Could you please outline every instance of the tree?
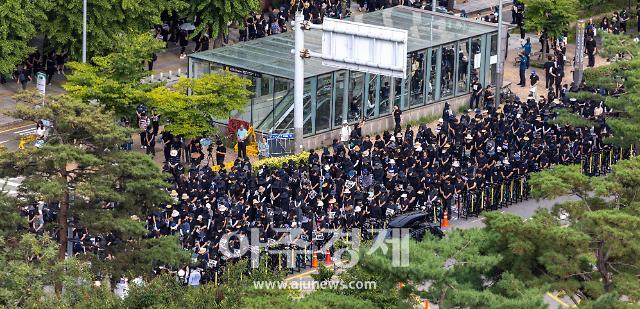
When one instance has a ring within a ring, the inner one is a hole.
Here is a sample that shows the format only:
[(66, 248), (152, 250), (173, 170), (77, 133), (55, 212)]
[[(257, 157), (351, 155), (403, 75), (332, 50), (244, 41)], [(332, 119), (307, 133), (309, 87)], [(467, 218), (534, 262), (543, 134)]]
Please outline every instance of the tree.
[(13, 73), (17, 65), (24, 61), (27, 57), (35, 49), (28, 45), (29, 40), (33, 38), (36, 33), (36, 29), (34, 25), (35, 20), (44, 18), (44, 14), (36, 5), (36, 1), (29, 0), (23, 1), (2, 1), (0, 4), (0, 19), (2, 22), (0, 25), (0, 75)]
[(234, 23), (242, 23), (251, 13), (260, 10), (261, 1), (255, 0), (236, 1), (228, 0), (194, 0), (189, 8), (189, 13), (197, 18), (200, 23), (195, 30), (193, 35), (206, 34), (209, 30), (212, 37), (215, 38), (214, 45), (216, 47), (222, 46), (222, 38), (223, 34), (228, 34), (228, 25)]
[(174, 86), (174, 90), (164, 87), (156, 87), (149, 93), (150, 105), (154, 108), (170, 122), (164, 127), (174, 134), (192, 138), (207, 136), (215, 132), (214, 127), (210, 124), (213, 119), (228, 119), (232, 111), (243, 111), (248, 103), (251, 92), (247, 88), (251, 85), (251, 81), (237, 76), (228, 72), (206, 74), (197, 79), (191, 79), (183, 78)]
[[(24, 202), (31, 203), (41, 200), (51, 205), (59, 205), (56, 224), (49, 229), (58, 231), (58, 250), (57, 257), (60, 262), (65, 261), (67, 241), (67, 229), (72, 218), (77, 219), (79, 227), (85, 227), (92, 233), (103, 235), (115, 234), (114, 248), (142, 248), (134, 253), (144, 256), (147, 250), (141, 244), (148, 241), (141, 238), (147, 233), (141, 221), (132, 220), (131, 215), (147, 214), (155, 205), (169, 201), (169, 196), (162, 190), (168, 185), (163, 181), (164, 176), (150, 158), (141, 154), (121, 151), (117, 148), (128, 140), (131, 130), (116, 125), (113, 121), (114, 115), (101, 107), (85, 103), (65, 95), (48, 97), (43, 105), (41, 97), (24, 92), (17, 99), (16, 111), (8, 114), (19, 119), (33, 121), (47, 119), (54, 125), (44, 146), (0, 154), (0, 177), (21, 175), (25, 178), (19, 190)], [(183, 252), (183, 260), (189, 259), (176, 241), (171, 249), (164, 245), (170, 263), (176, 260), (173, 250)], [(136, 265), (120, 264), (123, 272), (136, 269)], [(115, 260), (122, 251), (109, 249)], [(62, 291), (59, 281), (55, 290)], [(162, 255), (154, 254), (162, 260)]]
[[(87, 2), (87, 48), (88, 57), (106, 54), (113, 50), (114, 44), (130, 33), (141, 33), (150, 29), (155, 25), (160, 24), (160, 14), (167, 9), (169, 12), (186, 7), (186, 2), (179, 0), (150, 0), (128, 1), (92, 0)], [(58, 51), (67, 49), (73, 59), (79, 59), (81, 54), (82, 34), (82, 15), (83, 5), (82, 1), (51, 0), (38, 2), (46, 13), (46, 18), (38, 19), (37, 24), (39, 31), (44, 34), (47, 41)]]
[[(525, 0), (526, 9), (525, 28), (528, 31), (532, 31), (544, 33), (550, 38), (557, 38), (567, 29), (570, 23), (576, 19), (575, 13), (577, 8), (577, 0)], [(543, 46), (542, 62), (546, 60), (546, 46)]]
[(145, 70), (144, 63), (151, 59), (151, 54), (161, 49), (164, 43), (157, 40), (147, 32), (136, 35), (126, 35), (120, 38), (115, 44), (114, 51), (106, 56), (96, 56), (92, 58), (92, 64), (73, 62), (68, 64), (72, 71), (67, 77), (67, 83), (63, 86), (70, 95), (86, 102), (90, 100), (96, 100), (109, 111), (113, 111), (119, 116), (131, 116), (134, 112), (137, 105), (142, 104), (148, 104), (147, 93), (152, 88), (161, 86), (161, 84), (141, 84), (141, 80), (150, 75), (149, 71)]
[(568, 229), (578, 231), (589, 238), (585, 242), (587, 260), (590, 264), (580, 275), (581, 282), (576, 285), (578, 293), (591, 300), (595, 300), (609, 293), (616, 293), (636, 302), (640, 299), (640, 285), (637, 279), (640, 274), (640, 260), (636, 259), (640, 251), (640, 246), (636, 240), (640, 238), (640, 210), (640, 197), (636, 196), (640, 189), (640, 159), (633, 158), (629, 160), (624, 160), (613, 166), (610, 174), (604, 177), (592, 178), (580, 175), (580, 166), (558, 167), (532, 175), (531, 182), (533, 196), (540, 198), (550, 198), (570, 194), (576, 195), (580, 200), (563, 202), (554, 206), (553, 213), (557, 216), (564, 214), (571, 224)]

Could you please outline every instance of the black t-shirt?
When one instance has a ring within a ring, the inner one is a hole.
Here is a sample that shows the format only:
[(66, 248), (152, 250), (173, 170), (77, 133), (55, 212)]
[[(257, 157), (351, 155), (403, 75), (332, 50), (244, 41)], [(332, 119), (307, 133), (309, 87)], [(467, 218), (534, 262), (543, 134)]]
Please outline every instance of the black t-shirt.
[[(217, 152), (226, 153), (226, 147), (224, 145), (220, 145), (216, 147), (216, 150)], [(219, 160), (224, 160), (225, 154), (222, 154), (216, 153), (216, 159)]]
[(400, 119), (402, 113), (401, 110), (397, 109), (398, 110), (394, 110), (393, 114), (395, 119)]

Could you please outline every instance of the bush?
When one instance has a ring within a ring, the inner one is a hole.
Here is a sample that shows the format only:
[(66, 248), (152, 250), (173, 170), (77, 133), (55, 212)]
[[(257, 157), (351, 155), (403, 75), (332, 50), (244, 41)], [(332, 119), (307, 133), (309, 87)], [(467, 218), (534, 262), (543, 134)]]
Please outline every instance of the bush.
[(297, 163), (308, 163), (309, 156), (309, 152), (305, 151), (295, 155), (290, 155), (286, 156), (278, 157), (267, 158), (260, 160), (253, 164), (253, 170), (256, 171), (263, 166), (273, 168), (280, 168), (283, 163), (288, 163), (290, 159)]
[(316, 281), (319, 282), (323, 282), (328, 281), (333, 277), (334, 273), (335, 272), (329, 269), (322, 263), (320, 263), (318, 268), (318, 272), (317, 274), (313, 274), (309, 275)]
[(599, 94), (586, 91), (582, 91), (578, 92), (569, 92), (568, 95), (571, 98), (575, 98), (577, 101), (582, 102), (593, 100), (603, 100), (604, 98)]
[(577, 127), (588, 128), (596, 124), (588, 119), (584, 118), (565, 109), (558, 109), (558, 116), (548, 122), (554, 124), (563, 125), (569, 125), (573, 127)]

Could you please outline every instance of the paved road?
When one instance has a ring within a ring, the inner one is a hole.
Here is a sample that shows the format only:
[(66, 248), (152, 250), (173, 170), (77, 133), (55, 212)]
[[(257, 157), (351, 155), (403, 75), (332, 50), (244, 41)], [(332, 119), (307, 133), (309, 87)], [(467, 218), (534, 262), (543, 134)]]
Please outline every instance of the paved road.
[(0, 192), (2, 192), (6, 193), (10, 196), (16, 196), (18, 192), (18, 189), (20, 185), (24, 178), (25, 177), (17, 177), (13, 178), (0, 178)]

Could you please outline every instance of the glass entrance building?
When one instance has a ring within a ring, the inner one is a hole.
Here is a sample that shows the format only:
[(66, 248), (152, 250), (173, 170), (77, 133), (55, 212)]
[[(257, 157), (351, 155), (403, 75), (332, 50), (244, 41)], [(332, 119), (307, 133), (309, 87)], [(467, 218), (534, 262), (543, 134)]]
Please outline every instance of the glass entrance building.
[[(351, 21), (408, 30), (407, 76), (403, 79), (354, 71), (342, 70), (322, 65), (322, 59), (305, 59), (304, 110), (304, 138), (316, 137), (340, 128), (343, 121), (355, 122), (363, 118), (369, 122), (391, 118), (392, 105), (398, 105), (403, 111), (403, 116), (436, 104), (454, 100), (463, 101), (468, 99), (471, 80), (476, 76), (482, 85), (493, 84), (496, 77), (497, 47), (497, 25), (401, 6), (352, 17)], [(189, 76), (195, 78), (203, 74), (223, 70), (228, 70), (253, 81), (251, 89), (254, 94), (245, 111), (239, 112), (232, 117), (248, 121), (260, 132), (293, 132), (293, 94), (294, 60), (291, 51), (294, 45), (293, 31), (189, 55)], [(320, 53), (322, 36), (320, 30), (305, 31), (305, 47)]]

